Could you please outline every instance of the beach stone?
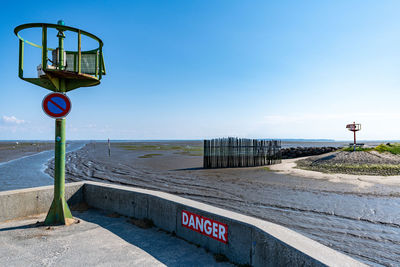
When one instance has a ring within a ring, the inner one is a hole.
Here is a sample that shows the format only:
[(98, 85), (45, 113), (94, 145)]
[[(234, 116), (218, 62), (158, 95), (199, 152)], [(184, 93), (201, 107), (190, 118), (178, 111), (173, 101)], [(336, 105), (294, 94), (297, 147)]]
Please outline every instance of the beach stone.
[(295, 147), (297, 148), (292, 147), (290, 148), (285, 148), (281, 149), (282, 159), (287, 159), (303, 157), (309, 156), (320, 155), (322, 154), (331, 152), (340, 149), (340, 147)]

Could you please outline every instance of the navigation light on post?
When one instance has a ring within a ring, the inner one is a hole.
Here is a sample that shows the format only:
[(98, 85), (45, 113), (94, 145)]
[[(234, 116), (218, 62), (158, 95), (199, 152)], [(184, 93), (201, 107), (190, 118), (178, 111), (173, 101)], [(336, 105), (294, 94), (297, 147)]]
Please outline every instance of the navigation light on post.
[(360, 130), (361, 130), (361, 124), (357, 124), (354, 122), (351, 124), (347, 124), (346, 127), (350, 132), (351, 130), (354, 134), (354, 152), (356, 149), (356, 132)]
[[(65, 25), (64, 21), (59, 20), (57, 24), (39, 23), (31, 23), (18, 26), (13, 30), (19, 39), (19, 61), (18, 76), (23, 80), (55, 92), (46, 96), (41, 104), (46, 114), (55, 119), (55, 157), (54, 180), (54, 198), (49, 211), (45, 220), (45, 225), (55, 225), (59, 224), (68, 225), (74, 222), (73, 218), (65, 198), (65, 152), (66, 146), (65, 129), (66, 117), (70, 111), (71, 105), (69, 98), (66, 95), (67, 92), (82, 87), (97, 86), (100, 82), (102, 76), (106, 74), (102, 51), (103, 43), (101, 39), (94, 35), (83, 30), (71, 27)], [(38, 77), (24, 77), (24, 45), (26, 44), (41, 49), (41, 56), (38, 60), (39, 64), (37, 68)], [(36, 44), (24, 39), (20, 34), (21, 31), (32, 28), (37, 28), (41, 29), (41, 44)], [(82, 35), (90, 38), (94, 40), (98, 43), (98, 47), (91, 50), (81, 51), (81, 40)], [(74, 33), (77, 37), (77, 49), (73, 51), (64, 50), (64, 39), (73, 36)], [(55, 29), (57, 33), (58, 43), (58, 47), (52, 48), (48, 47), (48, 29)], [(52, 59), (48, 58), (48, 52), (51, 52)]]

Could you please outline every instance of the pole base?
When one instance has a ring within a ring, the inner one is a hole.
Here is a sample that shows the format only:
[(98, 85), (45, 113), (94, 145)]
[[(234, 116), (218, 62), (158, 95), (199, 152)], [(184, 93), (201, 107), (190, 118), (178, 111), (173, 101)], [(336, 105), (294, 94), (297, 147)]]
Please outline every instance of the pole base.
[(60, 199), (53, 199), (50, 209), (48, 213), (44, 222), (45, 225), (70, 225), (75, 222), (74, 221), (73, 217), (66, 201), (64, 197)]

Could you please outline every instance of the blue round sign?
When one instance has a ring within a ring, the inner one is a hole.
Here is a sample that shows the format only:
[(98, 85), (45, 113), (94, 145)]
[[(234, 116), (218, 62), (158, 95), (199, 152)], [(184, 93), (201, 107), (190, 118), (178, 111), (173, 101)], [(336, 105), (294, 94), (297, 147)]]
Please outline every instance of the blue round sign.
[(47, 115), (53, 118), (62, 118), (66, 116), (70, 111), (71, 107), (71, 103), (69, 99), (65, 94), (59, 93), (50, 93), (43, 99), (42, 106), (43, 109)]

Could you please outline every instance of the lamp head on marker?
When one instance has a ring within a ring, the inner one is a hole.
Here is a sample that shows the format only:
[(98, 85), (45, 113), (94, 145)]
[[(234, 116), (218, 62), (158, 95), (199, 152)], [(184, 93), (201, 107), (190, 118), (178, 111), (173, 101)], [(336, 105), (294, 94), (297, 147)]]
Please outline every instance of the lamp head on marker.
[[(63, 30), (59, 29), (59, 31), (57, 35), (57, 37), (65, 38), (65, 35)], [(65, 22), (62, 20), (58, 20), (57, 25), (64, 26), (65, 26)]]

